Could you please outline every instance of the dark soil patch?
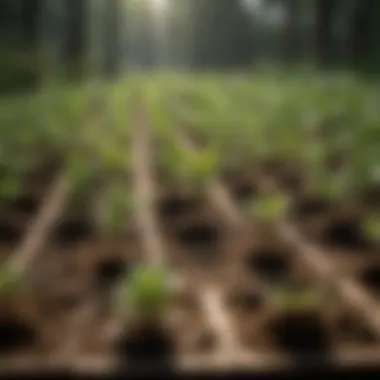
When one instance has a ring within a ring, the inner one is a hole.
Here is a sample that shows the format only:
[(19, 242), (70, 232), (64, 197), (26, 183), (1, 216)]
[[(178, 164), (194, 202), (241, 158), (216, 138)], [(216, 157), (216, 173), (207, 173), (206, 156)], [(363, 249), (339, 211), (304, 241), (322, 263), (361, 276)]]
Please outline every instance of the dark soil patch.
[(298, 355), (321, 353), (326, 353), (330, 345), (330, 340), (321, 318), (319, 315), (310, 313), (291, 313), (277, 317), (271, 326), (272, 335), (277, 345), (283, 350), (289, 351)]
[(283, 161), (279, 159), (268, 159), (263, 162), (261, 166), (264, 173), (265, 174), (269, 176), (275, 176), (275, 177), (281, 174), (281, 172), (285, 169), (286, 165), (287, 164)]
[(323, 242), (329, 245), (336, 247), (340, 247), (349, 250), (359, 250), (368, 249), (370, 245), (368, 241), (360, 227), (360, 223), (358, 221), (346, 220), (340, 221), (334, 221), (330, 222), (328, 226), (324, 230), (322, 236)]
[(255, 274), (257, 274), (267, 281), (270, 282), (279, 282), (284, 280), (288, 278), (292, 275), (292, 262), (281, 252), (275, 250), (267, 249), (263, 249), (261, 250), (252, 252), (247, 259), (246, 264), (249, 270)]
[(74, 294), (70, 293), (72, 294), (65, 294), (58, 298), (57, 301), (57, 307), (58, 309), (63, 311), (63, 312), (72, 310), (73, 309), (80, 305), (83, 299), (81, 294)]
[(69, 219), (63, 221), (59, 223), (54, 232), (54, 240), (58, 245), (63, 246), (72, 245), (81, 242), (90, 238), (95, 235), (95, 227), (90, 223), (86, 221), (78, 219)]
[(172, 339), (165, 331), (152, 327), (142, 327), (129, 332), (123, 336), (122, 336), (118, 345), (118, 351), (123, 363), (126, 360), (132, 363), (132, 365), (155, 363), (169, 364), (175, 352), (175, 348)]
[(30, 194), (25, 194), (21, 195), (11, 202), (10, 207), (12, 211), (26, 215), (29, 215), (37, 212), (39, 205), (39, 201), (34, 195)]
[(31, 347), (35, 342), (37, 337), (37, 333), (31, 327), (24, 323), (15, 319), (11, 318), (0, 318), (0, 354), (6, 354), (10, 353), (27, 348)]
[(251, 290), (246, 290), (236, 292), (230, 296), (228, 302), (229, 306), (236, 310), (249, 313), (256, 312), (262, 309), (264, 305), (265, 301), (263, 296)]
[(239, 202), (247, 202), (251, 200), (258, 195), (258, 188), (255, 184), (247, 182), (240, 182), (242, 183), (237, 183), (232, 185), (231, 187), (231, 191), (234, 198), (235, 199)]
[(62, 166), (64, 161), (62, 157), (53, 157), (49, 156), (51, 157), (46, 158), (39, 164), (37, 169), (33, 171), (27, 176), (27, 180), (34, 182), (38, 182), (42, 181), (43, 183), (47, 183), (51, 181)]
[(306, 199), (302, 199), (295, 202), (291, 210), (291, 214), (294, 219), (299, 221), (327, 215), (331, 210), (332, 206), (330, 202), (326, 200), (319, 198), (308, 198)]
[(346, 156), (340, 152), (336, 153), (330, 154), (326, 157), (325, 164), (327, 169), (333, 173), (339, 172), (345, 165), (346, 163)]
[(199, 250), (210, 249), (214, 248), (217, 244), (220, 236), (220, 232), (218, 228), (212, 224), (208, 222), (198, 221), (200, 222), (194, 222), (189, 224), (178, 231), (178, 239), (186, 249), (193, 250)]
[(22, 233), (21, 229), (14, 225), (5, 221), (0, 221), (0, 244), (15, 244), (21, 239)]
[(200, 201), (199, 200), (188, 197), (178, 195), (176, 196), (172, 196), (161, 201), (159, 205), (159, 212), (162, 217), (166, 219), (173, 218), (177, 218), (181, 217), (186, 216), (197, 210), (200, 205)]
[(120, 279), (128, 273), (128, 265), (125, 261), (118, 257), (114, 257), (100, 262), (96, 265), (95, 271), (99, 286), (103, 288), (107, 288), (113, 285)]
[(371, 267), (363, 271), (364, 272), (360, 275), (360, 279), (363, 284), (371, 291), (377, 294), (380, 294), (380, 266), (375, 266), (377, 267)]
[(199, 336), (196, 340), (195, 344), (195, 348), (199, 351), (203, 353), (206, 353), (212, 351), (217, 345), (217, 339), (216, 335), (212, 332), (208, 330), (204, 330)]
[(346, 314), (339, 318), (336, 325), (338, 332), (340, 338), (346, 341), (358, 343), (369, 344), (376, 342), (376, 337), (370, 330), (370, 329), (365, 326), (352, 316), (348, 314)]
[(304, 179), (301, 173), (299, 173), (295, 171), (286, 171), (280, 175), (278, 179), (278, 183), (281, 188), (286, 191), (292, 193), (298, 193), (302, 191), (304, 187)]
[(376, 207), (380, 207), (380, 184), (374, 184), (363, 191), (362, 198), (363, 200), (365, 205), (370, 208)]

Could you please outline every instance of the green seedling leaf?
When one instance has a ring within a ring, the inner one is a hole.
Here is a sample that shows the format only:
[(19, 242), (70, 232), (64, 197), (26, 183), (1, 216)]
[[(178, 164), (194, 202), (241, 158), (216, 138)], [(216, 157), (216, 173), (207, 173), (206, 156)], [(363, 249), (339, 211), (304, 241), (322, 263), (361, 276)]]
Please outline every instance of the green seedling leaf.
[(3, 264), (0, 268), (0, 295), (3, 296), (14, 293), (15, 291), (19, 290), (22, 281), (19, 275), (13, 272), (8, 266), (4, 265)]
[(312, 309), (319, 308), (324, 301), (325, 300), (325, 296), (323, 292), (305, 287), (301, 288), (284, 287), (284, 288), (277, 289), (270, 292), (269, 297), (269, 301), (273, 307), (277, 309), (289, 311), (300, 311)]
[(376, 214), (368, 216), (363, 224), (363, 228), (364, 232), (368, 238), (372, 241), (380, 242), (380, 214)]
[(286, 195), (279, 192), (274, 194), (262, 196), (257, 200), (253, 202), (253, 215), (261, 221), (265, 223), (272, 223), (277, 221), (284, 217), (287, 209), (288, 204), (288, 200)]
[(167, 146), (165, 143), (159, 153), (159, 158), (160, 162), (166, 173), (167, 173), (181, 182), (188, 180), (188, 163), (184, 156), (183, 150), (179, 149), (177, 145), (169, 144)]
[(155, 319), (163, 310), (168, 302), (169, 294), (169, 289), (167, 279), (167, 275), (164, 269), (160, 267), (151, 265), (143, 265), (136, 269), (132, 275), (129, 284), (129, 299), (133, 312), (142, 318)]
[(79, 189), (88, 181), (92, 174), (89, 163), (84, 158), (79, 155), (72, 154), (67, 157), (66, 166), (66, 170), (68, 175), (72, 182), (75, 189)]
[(4, 200), (10, 199), (18, 196), (22, 191), (22, 183), (20, 179), (16, 178), (9, 177), (0, 180), (0, 197), (3, 201)]
[(344, 173), (338, 174), (330, 173), (321, 167), (315, 173), (315, 189), (320, 192), (324, 196), (325, 196), (329, 199), (334, 200), (340, 197), (344, 191), (344, 190), (347, 185), (347, 180), (348, 174)]
[(133, 194), (126, 189), (122, 188), (115, 188), (110, 191), (107, 196), (105, 207), (105, 221), (106, 227), (110, 232), (119, 233), (124, 231), (126, 227), (126, 221), (134, 203), (133, 200)]
[(219, 158), (219, 153), (217, 149), (213, 148), (209, 148), (198, 153), (190, 154), (188, 158), (189, 158), (189, 168), (191, 177), (194, 182), (202, 184), (211, 179), (216, 172), (220, 161)]
[(121, 171), (125, 170), (126, 164), (126, 160), (123, 153), (124, 153), (122, 149), (117, 149), (116, 144), (102, 143), (100, 154), (101, 154), (101, 158), (105, 165), (107, 171)]

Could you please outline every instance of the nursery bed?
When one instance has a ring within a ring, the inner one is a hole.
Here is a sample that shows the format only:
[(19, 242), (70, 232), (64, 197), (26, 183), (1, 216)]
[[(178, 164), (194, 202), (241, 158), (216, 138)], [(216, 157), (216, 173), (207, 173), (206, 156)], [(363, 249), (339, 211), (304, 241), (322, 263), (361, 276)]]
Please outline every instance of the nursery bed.
[[(132, 129), (133, 175), (129, 184), (137, 198), (134, 222), (121, 234), (107, 235), (97, 223), (92, 202), (70, 202), (70, 184), (62, 180), (57, 171), (49, 186), (24, 185), (37, 201), (26, 200), (16, 207), (7, 204), (1, 214), (0, 235), (1, 257), (5, 259), (28, 237), (27, 225), (44, 227), (27, 247), (36, 258), (30, 262), (27, 272), (31, 284), (15, 298), (2, 301), (0, 309), (0, 375), (58, 370), (81, 374), (130, 373), (134, 371), (174, 371), (185, 375), (196, 372), (246, 371), (260, 373), (283, 373), (301, 367), (335, 370), (377, 365), (380, 361), (380, 311), (378, 301), (380, 262), (376, 255), (380, 248), (347, 241), (349, 232), (344, 225), (337, 229), (334, 242), (325, 240), (320, 226), (331, 226), (331, 219), (353, 201), (323, 210), (319, 203), (315, 215), (289, 216), (285, 222), (275, 228), (265, 228), (245, 212), (246, 201), (263, 191), (262, 183), (273, 177), (278, 186), (289, 169), (263, 170), (256, 164), (241, 172), (227, 175), (215, 181), (204, 191), (186, 191), (161, 178), (153, 169), (154, 146), (150, 125), (143, 112), (137, 112)], [(156, 260), (165, 262), (170, 269), (169, 280), (173, 282), (174, 296), (167, 309), (160, 329), (139, 329), (113, 314), (111, 298), (116, 283), (136, 263)], [(268, 291), (285, 280), (312, 290), (327, 287), (328, 296), (321, 309), (288, 313), (273, 307)], [(301, 199), (299, 182), (308, 180), (303, 176), (296, 186), (287, 184), (296, 200)], [(358, 217), (354, 209), (351, 216), (343, 213), (344, 218)], [(90, 190), (87, 199), (93, 199)]]

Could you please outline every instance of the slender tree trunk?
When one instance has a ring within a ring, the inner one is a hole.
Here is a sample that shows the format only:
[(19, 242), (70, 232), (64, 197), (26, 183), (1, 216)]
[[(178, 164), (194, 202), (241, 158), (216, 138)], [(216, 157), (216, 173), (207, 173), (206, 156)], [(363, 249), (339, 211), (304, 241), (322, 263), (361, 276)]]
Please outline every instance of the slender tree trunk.
[(64, 31), (66, 37), (64, 43), (64, 60), (68, 65), (69, 71), (69, 75), (81, 75), (83, 70), (84, 60), (87, 51), (86, 46), (86, 39), (87, 35), (86, 24), (86, 18), (87, 0), (66, 0), (65, 9), (65, 24)]
[(122, 12), (120, 0), (107, 0), (106, 8), (105, 13), (105, 64), (104, 70), (106, 75), (112, 76), (117, 74), (119, 66), (120, 56), (120, 17)]
[(333, 42), (332, 32), (334, 9), (334, 0), (316, 0), (315, 6), (315, 11), (316, 15), (315, 19), (316, 23), (316, 40), (315, 44), (316, 48), (316, 58), (319, 63), (324, 66), (330, 64), (332, 60), (332, 56)]
[(41, 20), (40, 16), (42, 9), (42, 2), (39, 0), (23, 0), (21, 7), (21, 20), (22, 38), (26, 48), (32, 49), (36, 49), (38, 47), (39, 31), (39, 27)]
[(299, 21), (299, 5), (300, 5), (298, 0), (288, 0), (286, 3), (286, 22), (285, 20), (283, 39), (284, 37), (283, 54), (283, 58), (286, 63), (291, 64), (296, 62), (300, 52), (298, 29)]
[(377, 4), (377, 0), (361, 0), (356, 8), (352, 18), (349, 37), (350, 45), (350, 55), (351, 61), (355, 67), (366, 65), (370, 64), (368, 61), (371, 55), (371, 42), (372, 16)]

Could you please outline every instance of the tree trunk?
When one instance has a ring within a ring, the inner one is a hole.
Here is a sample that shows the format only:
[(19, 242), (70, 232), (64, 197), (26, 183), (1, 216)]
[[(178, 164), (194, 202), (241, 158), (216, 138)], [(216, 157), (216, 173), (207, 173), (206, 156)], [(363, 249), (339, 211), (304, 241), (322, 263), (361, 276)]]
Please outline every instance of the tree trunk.
[(300, 52), (298, 29), (299, 13), (299, 5), (300, 5), (298, 0), (288, 0), (286, 4), (286, 19), (284, 27), (284, 34), (283, 57), (286, 63), (291, 64), (296, 62)]
[(36, 49), (38, 46), (39, 33), (40, 17), (42, 9), (42, 4), (40, 0), (23, 0), (21, 7), (21, 17), (22, 38), (26, 48), (31, 49)]
[(84, 66), (84, 60), (86, 53), (86, 16), (87, 0), (66, 0), (65, 9), (65, 24), (64, 31), (66, 36), (64, 44), (64, 58), (69, 70), (68, 75), (80, 76), (83, 74)]
[(332, 60), (333, 36), (332, 28), (334, 20), (333, 21), (334, 9), (334, 0), (316, 0), (315, 18), (316, 26), (316, 40), (315, 44), (316, 48), (316, 59), (320, 64), (324, 66), (330, 64)]
[(371, 55), (371, 41), (372, 17), (373, 13), (376, 8), (378, 0), (361, 0), (358, 4), (352, 17), (349, 38), (350, 44), (349, 48), (350, 52), (350, 59), (355, 67), (366, 66), (370, 63), (368, 61)]
[(107, 0), (105, 12), (105, 64), (104, 70), (106, 75), (112, 76), (117, 74), (119, 66), (120, 54), (120, 35), (119, 31), (120, 25), (121, 5), (120, 0)]

